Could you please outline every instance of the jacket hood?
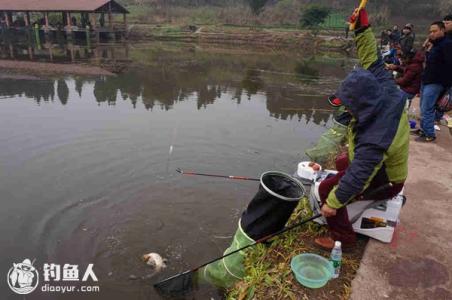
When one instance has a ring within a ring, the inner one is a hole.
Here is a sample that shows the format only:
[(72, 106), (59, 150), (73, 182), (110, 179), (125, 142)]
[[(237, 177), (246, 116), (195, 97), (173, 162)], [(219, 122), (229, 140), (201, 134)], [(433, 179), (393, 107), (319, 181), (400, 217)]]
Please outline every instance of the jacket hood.
[(367, 142), (389, 147), (385, 141), (385, 136), (394, 136), (397, 129), (388, 124), (398, 124), (406, 102), (406, 98), (397, 87), (394, 80), (379, 80), (370, 71), (362, 69), (356, 69), (349, 74), (340, 87), (336, 94), (353, 116), (356, 121), (353, 128), (359, 132), (368, 132), (371, 134), (363, 134), (361, 138), (361, 142)]
[(368, 121), (373, 118), (374, 115), (378, 114), (381, 109), (382, 100), (380, 101), (383, 95), (382, 91), (376, 78), (371, 72), (363, 69), (356, 69), (350, 73), (342, 83), (339, 90), (336, 94), (354, 117), (360, 121), (360, 123)]

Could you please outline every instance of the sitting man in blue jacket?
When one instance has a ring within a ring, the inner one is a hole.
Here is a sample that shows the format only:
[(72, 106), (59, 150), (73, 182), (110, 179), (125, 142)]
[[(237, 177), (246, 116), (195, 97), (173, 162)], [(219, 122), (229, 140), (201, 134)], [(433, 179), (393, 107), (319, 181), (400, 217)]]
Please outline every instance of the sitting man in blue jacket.
[(407, 177), (408, 167), (409, 127), (405, 109), (406, 97), (398, 88), (392, 76), (385, 68), (383, 61), (378, 56), (376, 40), (368, 22), (368, 16), (364, 9), (359, 14), (355, 36), (358, 54), (362, 67), (351, 72), (344, 81), (336, 93), (337, 98), (329, 102), (335, 106), (344, 105), (351, 115), (351, 119), (348, 129), (348, 161), (344, 168), (337, 175), (322, 182), (319, 188), (319, 193), (322, 203), (321, 212), (326, 218), (329, 228), (329, 236), (317, 238), (314, 243), (326, 249), (332, 249), (335, 241), (341, 241), (344, 248), (354, 247), (356, 240), (356, 236), (349, 220), (346, 205), (353, 200), (367, 200), (366, 195), (370, 195), (378, 188), (388, 186), (380, 194), (371, 196), (373, 200), (392, 198), (401, 191)]

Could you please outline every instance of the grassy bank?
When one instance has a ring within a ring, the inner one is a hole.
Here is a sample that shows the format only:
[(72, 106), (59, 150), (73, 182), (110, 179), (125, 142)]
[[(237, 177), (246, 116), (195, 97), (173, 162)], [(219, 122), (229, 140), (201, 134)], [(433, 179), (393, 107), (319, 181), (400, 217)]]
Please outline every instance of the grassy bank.
[(262, 11), (257, 15), (252, 12), (249, 5), (245, 2), (229, 3), (224, 3), (216, 5), (200, 4), (199, 5), (167, 4), (156, 5), (148, 4), (139, 5), (135, 4), (130, 4), (126, 7), (130, 12), (130, 22), (135, 23), (158, 24), (197, 25), (214, 25), (233, 24), (239, 26), (256, 26), (297, 27), (300, 23), (300, 18), (304, 9), (308, 6), (297, 0), (281, 0), (272, 5), (266, 5)]
[(130, 39), (138, 41), (144, 40), (173, 41), (192, 43), (227, 44), (228, 45), (247, 45), (269, 47), (276, 49), (286, 49), (295, 48), (318, 50), (322, 50), (343, 51), (351, 48), (352, 41), (345, 38), (342, 32), (330, 31), (320, 31), (314, 33), (308, 30), (302, 30), (287, 28), (259, 28), (236, 26), (218, 26), (214, 25), (194, 26), (166, 25), (155, 25), (137, 24), (130, 27)]
[[(259, 245), (248, 252), (245, 262), (246, 276), (243, 281), (236, 284), (227, 294), (227, 299), (233, 300), (254, 299), (289, 299), (293, 300), (304, 299), (348, 299), (351, 292), (351, 282), (355, 275), (360, 263), (363, 254), (367, 239), (358, 240), (358, 246), (352, 251), (343, 253), (341, 274), (339, 278), (331, 280), (327, 285), (319, 289), (309, 289), (304, 287), (297, 282), (291, 270), (290, 265), (291, 258), (302, 253), (314, 253), (328, 258), (330, 253), (316, 248), (313, 242), (314, 238), (326, 233), (326, 228), (314, 222), (310, 222), (275, 239), (270, 246)], [(307, 199), (303, 199), (289, 222), (293, 224), (313, 215)]]
[[(319, 0), (314, 2), (305, 0), (290, 0), (268, 1), (256, 15), (250, 10), (249, 0), (174, 0), (170, 1), (156, 0), (120, 0), (130, 12), (129, 23), (195, 25), (217, 25), (232, 24), (242, 26), (253, 26), (257, 25), (279, 27), (298, 27), (303, 13), (312, 4), (319, 5), (330, 9), (332, 15), (341, 16), (342, 23), (359, 2), (346, 0), (334, 1)], [(414, 23), (417, 29), (426, 28), (434, 20), (438, 20), (450, 11), (445, 6), (440, 13), (439, 6), (436, 0), (428, 2), (417, 0), (416, 4), (407, 0), (403, 1), (382, 3), (369, 1), (368, 8), (371, 13), (371, 24), (389, 29), (395, 24), (402, 26), (407, 23)], [(334, 26), (338, 26), (339, 22), (333, 22)]]
[[(300, 26), (303, 12), (311, 6), (303, 5), (300, 1), (284, 0), (267, 6), (257, 15), (251, 11), (250, 6), (240, 2), (221, 5), (144, 5), (131, 4), (126, 7), (130, 10), (129, 22), (130, 26), (130, 37), (135, 40), (141, 40), (145, 39), (230, 44), (272, 45), (284, 48), (291, 47), (296, 48), (301, 44), (303, 48), (314, 44), (314, 48), (318, 48), (320, 43), (328, 44), (333, 40), (330, 46), (325, 44), (325, 48), (346, 47), (347, 43), (344, 39), (345, 14), (339, 11), (332, 11), (320, 24), (316, 24), (312, 30)], [(312, 36), (317, 37), (313, 42)]]

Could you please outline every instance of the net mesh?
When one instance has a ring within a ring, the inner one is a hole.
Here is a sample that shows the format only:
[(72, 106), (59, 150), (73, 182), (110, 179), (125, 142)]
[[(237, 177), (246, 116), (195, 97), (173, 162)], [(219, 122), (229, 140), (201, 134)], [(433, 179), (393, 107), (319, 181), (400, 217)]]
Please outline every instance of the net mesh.
[(345, 142), (347, 134), (347, 126), (344, 125), (334, 120), (334, 125), (321, 136), (318, 141), (316, 145), (312, 148), (306, 150), (306, 154), (311, 160), (316, 162), (320, 164), (324, 164), (329, 161), (330, 158), (338, 153), (338, 151)]

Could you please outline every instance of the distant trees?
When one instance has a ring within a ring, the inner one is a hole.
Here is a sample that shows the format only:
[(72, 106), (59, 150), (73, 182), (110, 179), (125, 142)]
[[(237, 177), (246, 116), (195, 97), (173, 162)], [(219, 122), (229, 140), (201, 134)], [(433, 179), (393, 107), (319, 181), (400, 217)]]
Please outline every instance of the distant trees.
[(251, 10), (256, 16), (260, 14), (264, 8), (266, 3), (269, 1), (267, 0), (247, 0), (248, 3)]
[(440, 13), (444, 14), (444, 15), (452, 13), (452, 1), (450, 0), (439, 0), (439, 7)]
[(300, 26), (308, 28), (317, 26), (323, 23), (330, 13), (330, 9), (328, 7), (317, 5), (312, 5), (308, 7), (307, 7), (302, 13), (300, 20)]

